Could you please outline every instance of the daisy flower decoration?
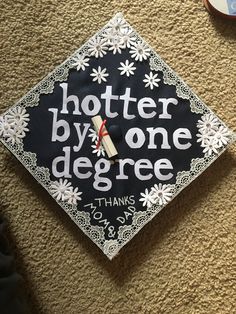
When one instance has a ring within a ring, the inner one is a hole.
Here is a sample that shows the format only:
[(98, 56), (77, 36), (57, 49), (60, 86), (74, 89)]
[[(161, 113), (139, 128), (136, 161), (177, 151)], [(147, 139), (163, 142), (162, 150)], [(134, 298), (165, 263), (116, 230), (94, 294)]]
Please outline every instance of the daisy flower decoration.
[(138, 42), (133, 44), (130, 51), (131, 55), (131, 57), (135, 59), (135, 61), (140, 61), (147, 60), (147, 59), (150, 55), (150, 50), (146, 44), (140, 41)]
[(111, 21), (110, 22), (108, 26), (108, 30), (112, 32), (112, 33), (116, 35), (120, 35), (121, 32), (127, 27), (127, 23), (126, 22), (123, 18), (122, 16), (118, 16)]
[(91, 145), (91, 146), (93, 149), (92, 153), (97, 155), (98, 157), (103, 156), (105, 156), (105, 151), (103, 146), (102, 145), (101, 143), (99, 146), (97, 146), (98, 142), (96, 140), (95, 145)]
[(93, 77), (93, 80), (94, 82), (97, 81), (99, 85), (100, 84), (104, 81), (105, 82), (107, 81), (106, 77), (110, 76), (109, 75), (106, 71), (106, 68), (102, 69), (101, 66), (98, 66), (98, 69), (94, 69), (93, 67), (92, 72), (94, 72), (89, 75)]
[(15, 123), (13, 124), (17, 125), (22, 124), (27, 125), (29, 121), (29, 114), (27, 113), (25, 108), (20, 107), (17, 107), (10, 109), (6, 116), (7, 117), (7, 121), (11, 124)]
[(9, 110), (5, 117), (1, 117), (0, 120), (0, 135), (1, 135), (5, 138), (7, 142), (13, 145), (18, 144), (20, 144), (22, 139), (26, 136), (26, 132), (29, 132), (29, 129), (27, 127), (29, 120), (29, 114), (27, 113), (25, 108), (22, 108), (17, 106)]
[(156, 204), (157, 203), (160, 205), (164, 205), (168, 203), (171, 200), (172, 196), (171, 187), (170, 187), (167, 185), (159, 183), (158, 186), (156, 183), (152, 189), (152, 196), (154, 199)]
[(200, 142), (202, 147), (203, 143), (204, 145), (206, 141), (209, 140), (209, 136), (208, 133), (207, 133), (204, 131), (200, 129), (199, 128), (199, 133), (196, 134), (197, 140), (197, 142)]
[(83, 70), (81, 71), (85, 71), (85, 68), (89, 66), (89, 62), (88, 64), (89, 58), (83, 55), (79, 54), (74, 58), (74, 62), (73, 66), (75, 66), (77, 70), (78, 71)]
[(92, 39), (88, 44), (88, 51), (91, 57), (92, 56), (93, 56), (97, 58), (102, 57), (106, 54), (108, 49), (106, 41), (100, 37), (99, 37)]
[(149, 192), (147, 188), (146, 188), (144, 192), (145, 193), (140, 193), (141, 197), (139, 200), (139, 201), (143, 203), (143, 207), (148, 206), (146, 207), (151, 207), (155, 202), (154, 197), (153, 199), (152, 193)]
[(229, 141), (230, 134), (229, 130), (225, 127), (224, 126), (220, 126), (217, 130), (213, 135), (214, 138), (219, 146), (221, 147), (225, 145), (227, 145), (227, 144)]
[(65, 201), (66, 197), (66, 193), (71, 190), (71, 184), (67, 179), (63, 180), (64, 179), (60, 178), (59, 181), (54, 181), (50, 186), (50, 190), (53, 197), (56, 198), (57, 201)]
[(14, 126), (10, 129), (9, 129), (8, 133), (5, 135), (6, 141), (7, 142), (13, 145), (22, 143), (21, 142), (21, 138), (22, 140), (25, 136), (25, 131), (29, 131), (28, 130), (27, 128), (18, 128), (15, 126)]
[(90, 134), (87, 136), (90, 137), (92, 142), (97, 142), (99, 137), (98, 138), (98, 133), (93, 129), (89, 129)]
[(130, 48), (131, 48), (131, 46), (135, 44), (135, 36), (133, 30), (128, 27), (127, 27), (125, 28), (121, 31), (121, 33), (122, 39), (125, 46), (125, 47)]
[(145, 83), (145, 87), (150, 87), (150, 88), (152, 91), (154, 87), (158, 87), (159, 86), (158, 82), (159, 82), (162, 80), (158, 78), (158, 74), (153, 74), (153, 72), (150, 72), (148, 76), (148, 74), (145, 74), (145, 79), (142, 81)]
[(207, 113), (201, 117), (201, 120), (198, 120), (197, 127), (203, 132), (208, 133), (214, 131), (216, 131), (218, 129), (219, 123), (218, 119), (213, 115), (211, 113)]
[(134, 70), (136, 70), (136, 67), (134, 66), (134, 62), (129, 62), (129, 60), (126, 60), (125, 63), (121, 62), (120, 63), (121, 66), (118, 69), (122, 72), (119, 74), (124, 75), (126, 75), (128, 78), (130, 75), (134, 75)]
[(212, 137), (208, 137), (210, 138), (208, 139), (203, 143), (202, 144), (201, 146), (204, 148), (203, 153), (205, 153), (206, 156), (209, 156), (213, 154), (213, 153), (218, 154), (218, 149), (221, 147), (219, 143), (216, 138), (215, 139), (212, 135)]
[(110, 44), (109, 51), (110, 49), (113, 53), (114, 54), (119, 53), (119, 55), (122, 51), (120, 50), (125, 48), (125, 45), (121, 37), (119, 36), (115, 36), (114, 36), (111, 41), (110, 39)]
[(73, 205), (77, 205), (78, 201), (82, 200), (81, 199), (80, 195), (83, 193), (78, 191), (78, 187), (74, 188), (76, 189), (72, 189), (72, 188), (65, 191), (65, 199), (69, 204)]
[(8, 120), (5, 116), (5, 118), (1, 117), (0, 118), (0, 136), (7, 137), (11, 131), (12, 127), (12, 125)]

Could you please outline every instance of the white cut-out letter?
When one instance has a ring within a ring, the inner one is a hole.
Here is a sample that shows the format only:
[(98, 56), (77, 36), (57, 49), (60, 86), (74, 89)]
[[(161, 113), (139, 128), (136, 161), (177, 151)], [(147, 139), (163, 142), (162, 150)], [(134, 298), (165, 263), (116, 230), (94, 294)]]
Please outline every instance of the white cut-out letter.
[[(52, 139), (51, 137), (52, 142), (57, 142), (55, 141), (63, 142), (67, 140), (69, 138), (70, 134), (70, 128), (68, 122), (62, 119), (57, 121), (58, 109), (54, 108), (50, 108), (47, 110), (53, 113), (53, 117), (52, 134)], [(58, 135), (58, 130), (59, 128), (63, 128), (63, 133), (64, 134)]]
[(77, 115), (81, 115), (81, 112), (79, 110), (79, 100), (77, 96), (76, 95), (72, 95), (68, 96), (67, 94), (68, 90), (68, 83), (62, 83), (58, 85), (63, 89), (63, 103), (61, 113), (66, 114), (68, 114), (68, 110), (67, 106), (69, 102), (73, 102), (74, 104), (74, 109), (73, 114)]
[(163, 106), (163, 109), (162, 114), (159, 115), (159, 118), (162, 119), (171, 119), (172, 117), (167, 111), (168, 105), (171, 104), (177, 105), (178, 104), (178, 100), (174, 98), (160, 98), (159, 97), (158, 102), (162, 102)]
[(156, 161), (154, 165), (154, 172), (156, 177), (160, 180), (164, 181), (169, 180), (173, 177), (173, 173), (169, 172), (170, 173), (166, 174), (165, 175), (160, 172), (160, 170), (165, 169), (171, 170), (173, 169), (172, 162), (171, 164), (170, 160), (164, 158)]
[(124, 100), (124, 104), (123, 113), (124, 118), (129, 120), (135, 118), (135, 115), (131, 115), (128, 113), (129, 103), (130, 102), (136, 102), (137, 100), (137, 98), (134, 98), (130, 97), (130, 90), (131, 90), (130, 88), (126, 88), (125, 93), (125, 94), (120, 96), (120, 99), (123, 100)]
[(95, 165), (95, 173), (94, 177), (95, 181), (94, 180), (93, 186), (96, 190), (101, 191), (108, 191), (111, 189), (112, 185), (112, 183), (110, 179), (102, 177), (100, 177), (100, 174), (107, 173), (110, 169), (110, 164), (109, 160), (102, 158), (98, 160)]
[(191, 147), (192, 145), (189, 141), (185, 144), (181, 144), (179, 141), (179, 139), (192, 139), (192, 136), (190, 130), (186, 128), (179, 128), (175, 130), (173, 134), (173, 142), (176, 148), (180, 149), (181, 150), (185, 150)]
[(134, 170), (135, 174), (138, 179), (143, 181), (146, 180), (150, 180), (153, 176), (153, 174), (149, 173), (150, 174), (142, 175), (140, 172), (140, 170), (145, 169), (152, 169), (153, 167), (151, 161), (147, 159), (139, 159), (135, 164)]
[(73, 169), (73, 173), (74, 171), (75, 176), (81, 179), (85, 179), (89, 178), (92, 174), (92, 172), (90, 171), (84, 172), (82, 173), (77, 169), (82, 168), (92, 168), (93, 166), (90, 160), (86, 157), (78, 157), (74, 162)]
[[(70, 148), (71, 147), (67, 146), (62, 149), (65, 153), (65, 155), (63, 156), (59, 156), (55, 158), (54, 159), (52, 163), (52, 175), (58, 178), (63, 177), (67, 178), (71, 178), (72, 177), (69, 172), (70, 162)], [(61, 163), (62, 165), (61, 169), (64, 169), (60, 171), (58, 169), (58, 164)]]
[(131, 158), (128, 158), (124, 159), (120, 159), (119, 162), (119, 175), (116, 176), (116, 179), (128, 179), (128, 176), (124, 174), (124, 167), (126, 164), (133, 165), (135, 164), (134, 160), (130, 159)]
[(139, 114), (142, 118), (147, 119), (153, 118), (156, 114), (156, 112), (154, 111), (148, 113), (144, 111), (144, 108), (155, 108), (156, 106), (156, 104), (153, 99), (149, 97), (144, 97), (146, 98), (141, 98), (138, 103), (138, 110)]
[(156, 149), (157, 147), (157, 145), (155, 143), (155, 135), (159, 133), (160, 134), (162, 135), (162, 142), (161, 149), (169, 149), (171, 148), (168, 142), (168, 135), (167, 130), (161, 127), (158, 127), (154, 129), (153, 127), (149, 127), (151, 128), (147, 128), (147, 132), (148, 131), (150, 135), (149, 138), (149, 142), (148, 149)]
[[(140, 128), (132, 128), (128, 130), (125, 136), (126, 143), (132, 148), (135, 149), (142, 147), (145, 141), (145, 136), (143, 132)], [(135, 138), (136, 136), (136, 141), (135, 141), (134, 137)]]
[(82, 146), (85, 139), (87, 133), (90, 126), (90, 124), (88, 123), (83, 123), (84, 129), (82, 133), (81, 130), (81, 123), (74, 123), (74, 125), (76, 129), (78, 137), (78, 140), (79, 142), (77, 146), (73, 146), (74, 151), (77, 152), (81, 149)]
[(111, 112), (111, 100), (118, 100), (119, 96), (117, 95), (112, 95), (112, 86), (106, 86), (106, 90), (105, 93), (101, 94), (101, 99), (105, 99), (105, 107), (106, 117), (111, 118), (113, 118), (119, 115), (118, 114), (117, 112)]
[[(96, 96), (92, 95), (87, 95), (83, 100), (81, 104), (82, 109), (85, 114), (89, 116), (93, 116), (97, 115), (100, 110), (101, 106), (101, 104), (99, 100)], [(92, 108), (89, 107), (90, 103), (92, 103)]]

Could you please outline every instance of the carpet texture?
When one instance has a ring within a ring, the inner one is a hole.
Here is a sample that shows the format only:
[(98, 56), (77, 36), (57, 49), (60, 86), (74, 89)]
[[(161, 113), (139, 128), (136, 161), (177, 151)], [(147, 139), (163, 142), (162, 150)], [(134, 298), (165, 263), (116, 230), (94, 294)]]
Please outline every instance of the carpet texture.
[[(130, 242), (112, 262), (86, 237), (9, 152), (1, 144), (0, 151), (0, 211), (7, 218), (17, 262), (18, 271), (24, 276), (33, 313), (57, 314), (90, 313), (184, 313), (230, 314), (235, 313), (236, 286), (235, 241), (235, 206), (236, 159), (234, 146), (221, 156), (210, 168), (188, 187)], [(236, 23), (209, 16), (200, 1), (186, 0), (126, 1), (54, 0), (2, 0), (0, 8), (0, 73), (1, 77), (0, 100), (0, 114), (4, 111), (108, 21), (117, 11), (122, 11), (125, 17), (158, 52), (228, 126), (235, 130), (236, 68)]]

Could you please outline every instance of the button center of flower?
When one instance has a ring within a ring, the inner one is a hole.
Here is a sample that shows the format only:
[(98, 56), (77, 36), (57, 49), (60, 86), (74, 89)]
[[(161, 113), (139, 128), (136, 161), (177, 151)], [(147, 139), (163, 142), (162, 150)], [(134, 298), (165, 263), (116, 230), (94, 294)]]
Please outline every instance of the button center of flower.
[(4, 128), (5, 131), (8, 131), (10, 128), (6, 123), (3, 128)]

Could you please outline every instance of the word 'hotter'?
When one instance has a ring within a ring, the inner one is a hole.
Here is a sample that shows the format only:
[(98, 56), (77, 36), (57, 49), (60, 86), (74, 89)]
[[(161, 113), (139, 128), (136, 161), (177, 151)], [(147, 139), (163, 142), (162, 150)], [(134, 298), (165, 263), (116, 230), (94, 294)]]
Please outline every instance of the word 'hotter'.
[[(153, 108), (157, 108), (157, 105), (153, 99), (149, 97), (142, 98), (137, 102), (137, 98), (131, 96), (131, 88), (126, 88), (124, 95), (113, 95), (112, 90), (112, 86), (106, 86), (105, 92), (101, 94), (100, 99), (105, 101), (105, 116), (108, 118), (114, 118), (120, 116), (120, 112), (114, 111), (112, 109), (112, 102), (117, 101), (121, 104), (123, 103), (123, 110), (122, 114), (125, 119), (130, 120), (135, 118), (137, 114), (144, 119), (149, 119), (154, 117), (157, 113)], [(60, 86), (63, 91), (63, 100), (61, 114), (69, 114), (68, 106), (69, 102), (74, 104), (74, 110), (70, 112), (74, 115), (82, 115), (82, 113), (88, 116), (94, 116), (98, 115), (101, 109), (102, 104), (98, 97), (94, 95), (88, 95), (84, 97), (80, 104), (78, 96), (74, 95), (68, 95), (68, 83), (61, 83)], [(171, 119), (171, 114), (167, 112), (169, 105), (177, 105), (178, 103), (177, 99), (173, 98), (158, 98), (158, 106), (162, 106), (162, 113), (159, 115), (159, 119)], [(132, 112), (131, 109), (131, 103), (138, 103), (137, 106), (132, 105)], [(138, 112), (135, 112), (136, 108)]]

